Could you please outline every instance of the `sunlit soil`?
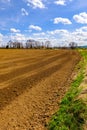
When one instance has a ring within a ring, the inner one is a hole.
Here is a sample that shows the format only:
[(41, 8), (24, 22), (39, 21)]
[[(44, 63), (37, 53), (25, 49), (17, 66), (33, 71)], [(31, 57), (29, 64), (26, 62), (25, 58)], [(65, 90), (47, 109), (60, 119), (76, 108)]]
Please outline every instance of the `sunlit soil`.
[(14, 49), (3, 49), (1, 50), (0, 51), (0, 130), (47, 130), (46, 126), (49, 120), (53, 113), (54, 113), (58, 110), (59, 104), (64, 95), (69, 88), (69, 85), (71, 81), (72, 75), (75, 65), (79, 62), (80, 58), (80, 57), (79, 53), (73, 50), (33, 50), (23, 49), (25, 50), (19, 49), (20, 50)]

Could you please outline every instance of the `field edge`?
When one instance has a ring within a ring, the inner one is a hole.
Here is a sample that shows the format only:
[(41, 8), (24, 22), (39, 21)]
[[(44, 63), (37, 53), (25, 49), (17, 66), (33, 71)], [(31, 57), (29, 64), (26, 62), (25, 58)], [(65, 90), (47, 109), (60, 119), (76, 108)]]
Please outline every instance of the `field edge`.
[(79, 70), (76, 76), (76, 77), (72, 83), (71, 83), (69, 91), (68, 91), (62, 100), (60, 104), (59, 110), (53, 115), (47, 127), (48, 127), (48, 130), (73, 130), (71, 129), (79, 130), (83, 130), (83, 127), (87, 118), (87, 116), (84, 115), (87, 115), (87, 104), (80, 98), (78, 98), (80, 94), (81, 90), (82, 91), (79, 87), (82, 82), (84, 78), (84, 74), (85, 68), (87, 64), (86, 57), (87, 59), (87, 52), (85, 53), (84, 51), (80, 50), (78, 50), (82, 57), (81, 61), (77, 64), (75, 69), (78, 69), (79, 67)]

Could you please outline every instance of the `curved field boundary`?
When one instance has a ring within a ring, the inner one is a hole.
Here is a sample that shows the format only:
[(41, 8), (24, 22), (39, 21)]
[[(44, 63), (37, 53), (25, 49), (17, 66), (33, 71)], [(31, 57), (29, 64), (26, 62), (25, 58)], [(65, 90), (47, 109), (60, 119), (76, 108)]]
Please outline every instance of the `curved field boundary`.
[[(0, 124), (0, 128), (3, 130), (7, 129), (8, 130), (10, 129), (13, 130), (17, 128), (19, 130), (25, 129), (34, 130), (45, 130), (47, 121), (51, 116), (54, 111), (59, 107), (58, 104), (66, 92), (68, 90), (71, 76), (72, 73), (76, 64), (77, 64), (80, 59), (80, 56), (77, 51), (67, 50), (60, 51), (62, 50), (56, 50), (58, 51), (53, 50), (52, 55), (53, 56), (48, 56), (50, 52), (50, 49), (46, 55), (46, 57), (42, 56), (45, 59), (29, 64), (25, 69), (22, 65), (22, 69), (20, 66), (21, 71), (19, 71), (19, 73), (14, 67), (13, 72), (17, 73), (15, 75), (17, 76), (13, 77), (8, 73), (10, 78), (5, 79), (6, 77), (4, 79), (2, 83), (1, 84), (5, 87), (0, 87), (0, 118), (1, 116)], [(32, 53), (34, 55), (36, 51), (33, 50)], [(7, 82), (7, 86), (4, 86), (6, 84), (3, 84)], [(45, 54), (45, 50), (44, 53), (41, 55)], [(3, 71), (3, 75), (5, 76), (4, 73)], [(28, 71), (25, 70), (28, 69)], [(36, 57), (38, 56), (37, 54)]]

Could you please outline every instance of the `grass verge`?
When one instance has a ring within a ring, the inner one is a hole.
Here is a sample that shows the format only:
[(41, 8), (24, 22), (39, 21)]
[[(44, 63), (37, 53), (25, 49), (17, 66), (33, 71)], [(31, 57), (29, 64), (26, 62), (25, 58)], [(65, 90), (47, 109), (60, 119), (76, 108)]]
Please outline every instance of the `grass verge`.
[(70, 89), (62, 100), (60, 104), (60, 108), (59, 108), (58, 112), (55, 113), (52, 118), (50, 122), (49, 121), (48, 129), (51, 130), (83, 130), (83, 123), (84, 125), (86, 118), (87, 120), (87, 103), (86, 105), (82, 99), (78, 99), (78, 96), (81, 90), (78, 89), (78, 88), (82, 81), (84, 77), (84, 70), (87, 63), (87, 51), (81, 50), (79, 50), (83, 58), (83, 59), (84, 60), (80, 61), (79, 66), (80, 66), (80, 70), (76, 78), (72, 83)]

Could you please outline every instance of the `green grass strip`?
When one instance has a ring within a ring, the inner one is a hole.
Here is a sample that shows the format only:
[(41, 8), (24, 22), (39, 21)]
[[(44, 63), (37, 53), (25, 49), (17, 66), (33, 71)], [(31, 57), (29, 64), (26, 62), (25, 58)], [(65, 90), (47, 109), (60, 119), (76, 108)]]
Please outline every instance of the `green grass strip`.
[(79, 73), (77, 77), (73, 82), (71, 85), (70, 89), (62, 100), (60, 104), (60, 108), (59, 108), (58, 112), (55, 113), (52, 118), (48, 126), (48, 129), (51, 130), (83, 130), (83, 124), (84, 124), (87, 117), (86, 114), (87, 116), (87, 106), (83, 101), (83, 100), (77, 98), (79, 94), (80, 90), (78, 88), (82, 81), (83, 81), (84, 75), (84, 71), (83, 73), (86, 63), (87, 65), (87, 51), (80, 51), (81, 54), (83, 58), (82, 62), (81, 60), (79, 64), (81, 67)]

